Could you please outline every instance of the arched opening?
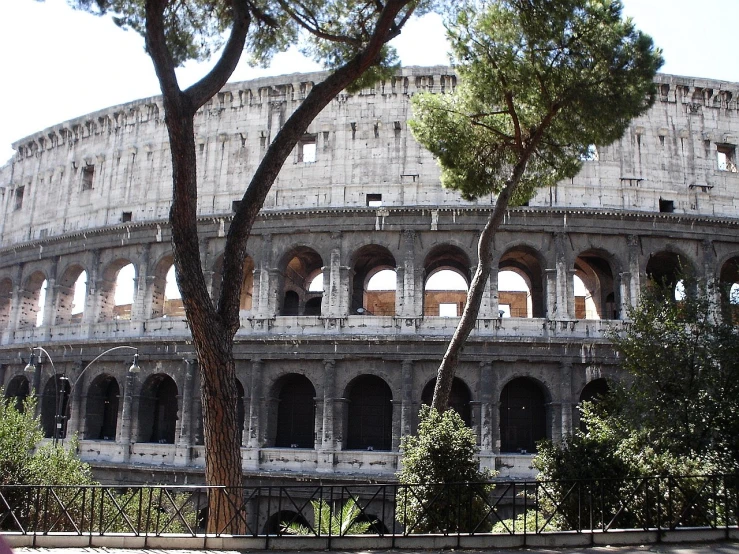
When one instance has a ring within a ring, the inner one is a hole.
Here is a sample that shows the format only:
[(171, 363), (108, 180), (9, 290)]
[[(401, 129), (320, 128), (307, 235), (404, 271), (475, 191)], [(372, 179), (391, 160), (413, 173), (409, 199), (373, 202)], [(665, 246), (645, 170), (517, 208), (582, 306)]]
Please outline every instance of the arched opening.
[(646, 274), (649, 281), (649, 285), (655, 288), (665, 299), (679, 301), (683, 299), (686, 293), (691, 293), (691, 291), (686, 291), (683, 279), (692, 275), (692, 268), (688, 260), (679, 254), (672, 252), (660, 252), (651, 255), (646, 266)]
[(5, 397), (7, 401), (12, 401), (18, 411), (23, 412), (24, 408), (24, 403), (30, 392), (30, 385), (28, 379), (23, 375), (15, 375), (10, 381), (5, 389)]
[(45, 438), (55, 438), (60, 439), (66, 437), (66, 432), (67, 422), (69, 415), (69, 405), (70, 385), (68, 379), (60, 373), (47, 380), (41, 401), (41, 421), (43, 433)]
[[(546, 316), (545, 292), (542, 265), (539, 254), (531, 248), (524, 246), (518, 246), (508, 250), (501, 256), (498, 267), (499, 274), (508, 271), (514, 273), (523, 279), (527, 287), (526, 315), (521, 317), (541, 318)], [(509, 276), (512, 281), (511, 290), (501, 289), (499, 280), (498, 290), (499, 294), (499, 305), (509, 304), (512, 308), (517, 305), (519, 313), (522, 313), (523, 304), (522, 299), (520, 282)], [(501, 295), (501, 290), (511, 294)], [(511, 316), (516, 317), (512, 310)]]
[(184, 307), (176, 279), (176, 274), (174, 265), (172, 265), (167, 272), (165, 279), (163, 317), (185, 317), (185, 312)]
[(613, 272), (610, 265), (602, 256), (595, 252), (588, 251), (580, 255), (575, 262), (574, 288), (575, 304), (575, 317), (579, 319), (620, 319), (620, 311), (616, 299), (616, 290), (614, 284)]
[(122, 258), (109, 263), (103, 272), (101, 281), (99, 285), (98, 302), (99, 306), (98, 313), (98, 321), (125, 320), (130, 320), (136, 287), (136, 271), (134, 266), (129, 260)]
[[(584, 386), (581, 392), (579, 399), (578, 407), (582, 406), (582, 402), (596, 402), (607, 395), (611, 391), (607, 380), (603, 378), (595, 378)], [(579, 426), (582, 432), (588, 431), (584, 421), (580, 420)]]
[(387, 316), (391, 316), (395, 315), (395, 306), (397, 282), (396, 269), (380, 269), (369, 277), (366, 284), (364, 298), (365, 313), (369, 312), (370, 315)]
[(75, 265), (66, 270), (61, 278), (58, 282), (56, 304), (56, 324), (60, 324), (81, 323), (85, 306), (87, 286), (87, 273), (81, 266)]
[(349, 401), (347, 413), (347, 449), (354, 450), (380, 450), (387, 451), (391, 449), (392, 433), (392, 391), (386, 382), (379, 377), (371, 375), (363, 375), (354, 379), (348, 386), (346, 396)]
[[(173, 258), (170, 254), (159, 260), (155, 267), (153, 274), (153, 280), (151, 288), (151, 318), (160, 318), (165, 316), (165, 308), (167, 297), (172, 294), (172, 285), (169, 286), (169, 291), (167, 291), (168, 286), (168, 281), (171, 281), (174, 276), (173, 271)], [(168, 305), (167, 310), (172, 307)]]
[(43, 323), (44, 308), (47, 289), (47, 281), (45, 276), (42, 272), (38, 271), (28, 277), (25, 282), (21, 292), (20, 315), (18, 322), (18, 327), (23, 328), (40, 327)]
[(424, 316), (455, 317), (460, 316), (465, 306), (470, 279), (470, 262), (468, 256), (459, 248), (449, 245), (442, 245), (436, 247), (428, 254), (424, 263), (425, 273), (427, 277), (424, 286)]
[[(244, 260), (243, 271), (243, 278), (240, 296), (239, 309), (243, 312), (250, 312), (253, 308), (254, 273), (255, 267), (253, 259), (247, 255)], [(212, 280), (212, 298), (217, 300), (223, 285), (222, 281), (223, 269), (223, 256), (220, 255), (213, 267), (214, 272)]]
[(9, 324), (10, 312), (12, 304), (13, 285), (11, 279), (4, 279), (0, 281), (0, 332), (8, 328)]
[(138, 442), (173, 444), (175, 439), (178, 405), (177, 401), (178, 389), (173, 379), (166, 374), (157, 374), (148, 378), (143, 387), (139, 403), (139, 423)]
[[(469, 389), (465, 383), (460, 378), (456, 377), (453, 380), (449, 400), (448, 407), (457, 412), (468, 427), (472, 426), (471, 409), (471, 394)], [(421, 399), (422, 403), (430, 406), (433, 399), (433, 395), (436, 383), (436, 377), (426, 384), (422, 392)]]
[(366, 245), (353, 254), (352, 296), (350, 314), (385, 315), (395, 315), (395, 295), (396, 285), (395, 274), (396, 262), (394, 257), (387, 248), (377, 245)]
[(501, 452), (531, 453), (536, 452), (536, 442), (547, 437), (546, 428), (546, 401), (545, 394), (539, 384), (528, 378), (523, 377), (513, 379), (504, 388), (501, 394), (500, 419)]
[(120, 388), (115, 378), (109, 375), (101, 375), (94, 379), (88, 390), (86, 406), (86, 415), (85, 438), (89, 440), (97, 440), (114, 441), (116, 438), (119, 407)]
[(531, 287), (526, 277), (513, 270), (504, 270), (498, 272), (498, 290), (499, 300), (498, 305), (499, 313), (499, 317), (507, 317), (526, 318), (531, 317), (532, 311), (532, 302)]
[(305, 247), (298, 247), (289, 252), (283, 259), (287, 260), (283, 273), (283, 289), (281, 303), (280, 315), (302, 316), (307, 315), (320, 315), (323, 292), (323, 286), (318, 286), (317, 278), (322, 284), (323, 280), (322, 270), (323, 264), (322, 258), (312, 249)]
[(719, 276), (720, 288), (723, 309), (727, 317), (736, 323), (739, 323), (739, 256), (730, 259), (722, 265)]
[(309, 529), (312, 527), (305, 518), (300, 514), (293, 511), (286, 510), (282, 510), (271, 515), (267, 520), (263, 528), (263, 534), (268, 535), (276, 535), (285, 533), (285, 529), (292, 524), (297, 524)]
[(302, 375), (296, 374), (290, 374), (281, 379), (277, 386), (277, 409), (275, 447), (302, 448), (313, 448), (315, 444), (315, 390), (309, 379)]

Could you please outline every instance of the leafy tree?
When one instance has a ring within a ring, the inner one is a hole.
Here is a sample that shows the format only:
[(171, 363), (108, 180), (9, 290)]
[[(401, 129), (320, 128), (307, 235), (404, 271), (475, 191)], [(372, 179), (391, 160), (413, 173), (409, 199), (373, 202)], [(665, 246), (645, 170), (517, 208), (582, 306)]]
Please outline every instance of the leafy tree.
[[(411, 15), (427, 9), (433, 0), (380, 0), (372, 3), (355, 0), (306, 0), (299, 2), (277, 0), (69, 0), (73, 6), (98, 14), (110, 13), (118, 25), (142, 34), (161, 87), (172, 160), (173, 198), (170, 215), (176, 277), (202, 373), (202, 394), (207, 484), (226, 486), (229, 494), (212, 494), (210, 530), (238, 530), (242, 471), (236, 403), (238, 399), (232, 341), (240, 326), (239, 305), (247, 243), (256, 217), (285, 160), (313, 120), (332, 99), (343, 90), (377, 78), (394, 65), (395, 55), (387, 43), (398, 34)], [(224, 86), (245, 50), (252, 63), (267, 63), (272, 55), (301, 39), (304, 51), (324, 62), (330, 70), (322, 82), (317, 83), (275, 136), (250, 181), (228, 230), (223, 257), (222, 283), (218, 298), (210, 298), (201, 264), (197, 223), (198, 190), (193, 119), (197, 110)], [(205, 59), (222, 46), (216, 65), (201, 80), (182, 91), (174, 69), (189, 59)], [(222, 36), (230, 28), (227, 40)]]
[(324, 500), (311, 501), (314, 518), (313, 527), (308, 527), (297, 522), (290, 523), (285, 529), (285, 533), (299, 535), (327, 535), (338, 536), (366, 534), (372, 525), (371, 521), (361, 521), (362, 512), (354, 499), (350, 499), (343, 506), (339, 512), (333, 515), (329, 503)]
[(494, 193), (498, 198), (478, 241), (478, 263), (469, 289), (466, 306), (438, 370), (438, 376), (432, 404), (438, 411), (446, 408), (459, 355), (475, 323), (486, 282), (491, 272), (493, 238), (509, 205), (517, 205), (529, 199), (537, 187), (548, 186), (576, 174), (591, 145), (606, 145), (621, 137), (630, 120), (648, 110), (655, 98), (654, 75), (663, 62), (659, 50), (654, 49), (651, 38), (635, 29), (631, 21), (621, 19), (621, 3), (617, 0), (482, 0), (463, 4), (448, 30), (461, 83), (452, 94), (419, 94), (412, 99), (416, 116), (410, 125), (417, 140), (437, 156), (443, 185), (460, 191), (467, 199)]
[[(568, 525), (574, 525), (578, 517), (588, 517), (576, 503), (576, 496), (567, 497), (568, 485), (578, 480), (598, 480), (595, 495), (603, 505), (594, 511), (593, 518), (620, 513), (620, 523), (628, 527), (646, 518), (649, 501), (639, 504), (650, 493), (653, 501), (656, 493), (635, 485), (641, 478), (653, 476), (697, 476), (720, 472), (735, 474), (739, 469), (739, 366), (739, 328), (713, 302), (719, 297), (710, 285), (687, 282), (686, 288), (689, 292), (683, 300), (676, 302), (671, 290), (667, 295), (663, 287), (651, 286), (644, 291), (637, 307), (629, 311), (630, 326), (622, 333), (613, 333), (611, 337), (629, 375), (626, 384), (613, 383), (609, 394), (598, 403), (585, 403), (582, 418), (587, 426), (558, 444), (542, 442), (534, 462), (542, 481), (556, 481), (551, 484), (552, 497), (563, 503), (559, 510)], [(696, 477), (684, 480), (672, 491), (692, 502), (704, 493), (705, 479)], [(619, 511), (622, 499), (629, 499), (641, 508)], [(689, 517), (702, 517), (697, 511)]]
[(422, 405), (417, 435), (405, 435), (401, 439), (402, 459), (402, 469), (397, 475), (400, 485), (396, 501), (396, 517), (405, 526), (407, 531), (415, 533), (440, 532), (483, 532), (489, 530), (487, 497), (492, 487), (484, 483), (492, 477), (491, 473), (479, 470), (478, 449), (474, 432), (467, 426), (457, 412), (450, 409), (441, 413), (430, 407)]

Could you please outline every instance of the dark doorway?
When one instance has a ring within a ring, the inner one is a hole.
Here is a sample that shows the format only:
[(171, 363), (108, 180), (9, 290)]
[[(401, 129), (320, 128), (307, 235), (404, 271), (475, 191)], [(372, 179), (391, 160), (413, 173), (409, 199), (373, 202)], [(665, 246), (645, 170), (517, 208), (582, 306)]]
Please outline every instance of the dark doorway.
[(501, 452), (508, 452), (529, 453), (536, 452), (536, 442), (546, 437), (546, 419), (545, 396), (540, 386), (531, 379), (523, 378), (516, 378), (507, 384), (502, 391), (501, 398), (500, 416)]
[(304, 376), (294, 374), (286, 377), (280, 390), (278, 399), (277, 426), (275, 446), (280, 447), (305, 448), (313, 448), (315, 444), (315, 405), (314, 401), (315, 395), (315, 389), (309, 380)]
[(392, 391), (385, 381), (378, 377), (369, 375), (365, 375), (354, 379), (350, 385), (348, 394), (349, 404), (348, 408), (347, 449), (378, 450), (390, 450), (392, 437)]

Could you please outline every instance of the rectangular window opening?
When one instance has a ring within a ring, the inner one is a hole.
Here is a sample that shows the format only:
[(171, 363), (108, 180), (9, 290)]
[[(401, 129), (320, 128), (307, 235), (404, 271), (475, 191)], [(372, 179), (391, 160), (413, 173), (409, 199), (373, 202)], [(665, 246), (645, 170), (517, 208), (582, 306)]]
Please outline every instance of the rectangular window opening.
[(239, 209), (241, 205), (242, 201), (240, 200), (236, 200), (232, 201), (232, 212), (236, 213)]
[(733, 145), (719, 144), (717, 147), (717, 159), (719, 171), (737, 172), (736, 157), (736, 147)]
[(670, 213), (674, 212), (674, 201), (670, 200), (664, 200), (660, 198), (659, 201), (659, 211), (665, 213)]
[(369, 207), (378, 207), (382, 206), (382, 194), (366, 194), (366, 205)]
[(122, 211), (121, 221), (125, 223), (126, 222), (131, 222), (132, 220), (132, 212), (130, 212), (124, 211), (123, 213)]
[(22, 186), (15, 189), (15, 210), (20, 210), (22, 207), (23, 203), (24, 193), (25, 187)]
[(315, 163), (316, 159), (316, 135), (303, 137), (298, 144), (298, 163)]
[(82, 191), (93, 189), (94, 173), (94, 165), (87, 165), (82, 168)]
[(439, 317), (458, 317), (457, 308), (457, 303), (439, 303)]

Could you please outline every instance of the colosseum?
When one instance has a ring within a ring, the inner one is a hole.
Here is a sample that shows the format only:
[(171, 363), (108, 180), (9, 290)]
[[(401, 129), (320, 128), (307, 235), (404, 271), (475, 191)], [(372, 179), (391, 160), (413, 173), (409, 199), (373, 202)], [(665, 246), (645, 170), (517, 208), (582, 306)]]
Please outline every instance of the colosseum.
[[(398, 466), (400, 437), (415, 430), (419, 405), (430, 400), (437, 364), (456, 325), (476, 256), (476, 239), (495, 198), (467, 201), (440, 186), (438, 166), (409, 133), (410, 98), (419, 91), (448, 92), (457, 85), (453, 69), (409, 67), (372, 89), (337, 96), (304, 134), (268, 197), (251, 238), (235, 349), (241, 404), (243, 472), (247, 483), (285, 483), (317, 477), (328, 481), (392, 480)], [(35, 392), (46, 437), (60, 439), (78, 434), (80, 454), (104, 482), (202, 482), (204, 461), (198, 365), (172, 273), (170, 230), (171, 165), (161, 98), (154, 97), (116, 106), (50, 127), (13, 144), (16, 154), (0, 171), (0, 381), (7, 397), (21, 399)], [(657, 101), (647, 115), (633, 121), (620, 142), (594, 148), (577, 178), (540, 191), (526, 206), (510, 209), (495, 244), (497, 272), (490, 278), (476, 328), (463, 354), (450, 402), (478, 434), (481, 466), (498, 469), (503, 477), (529, 476), (538, 438), (557, 439), (579, 425), (577, 403), (603, 390), (621, 372), (606, 333), (628, 326), (627, 311), (649, 279), (664, 279), (679, 291), (682, 272), (739, 287), (739, 175), (737, 165), (739, 84), (659, 74)], [(292, 74), (227, 85), (196, 117), (201, 257), (212, 290), (218, 290), (223, 243), (233, 210), (270, 140), (321, 74)]]

